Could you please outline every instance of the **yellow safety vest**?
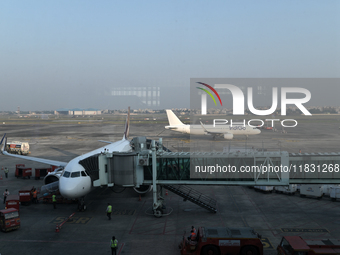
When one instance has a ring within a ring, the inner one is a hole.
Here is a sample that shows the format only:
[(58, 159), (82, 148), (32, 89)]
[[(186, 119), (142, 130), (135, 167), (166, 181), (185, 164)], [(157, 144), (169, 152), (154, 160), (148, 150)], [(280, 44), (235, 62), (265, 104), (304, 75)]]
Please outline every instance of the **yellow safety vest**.
[(111, 238), (111, 247), (113, 248), (117, 248), (118, 242), (118, 240), (116, 239), (113, 241)]
[(56, 196), (54, 195), (52, 195), (52, 202), (56, 202), (57, 200), (56, 201)]
[(112, 212), (112, 206), (110, 205), (109, 204), (107, 212), (110, 213)]

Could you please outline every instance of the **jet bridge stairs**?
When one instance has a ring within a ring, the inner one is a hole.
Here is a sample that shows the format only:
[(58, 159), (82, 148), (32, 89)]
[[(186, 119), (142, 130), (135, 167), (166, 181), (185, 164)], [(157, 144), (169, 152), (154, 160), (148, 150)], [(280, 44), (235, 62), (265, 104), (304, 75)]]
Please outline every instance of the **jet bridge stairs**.
[(175, 194), (180, 196), (184, 198), (184, 201), (189, 201), (211, 212), (216, 213), (217, 211), (216, 207), (217, 203), (216, 200), (213, 199), (209, 197), (198, 191), (197, 191), (190, 187), (185, 185), (160, 185), (164, 188), (167, 189)]

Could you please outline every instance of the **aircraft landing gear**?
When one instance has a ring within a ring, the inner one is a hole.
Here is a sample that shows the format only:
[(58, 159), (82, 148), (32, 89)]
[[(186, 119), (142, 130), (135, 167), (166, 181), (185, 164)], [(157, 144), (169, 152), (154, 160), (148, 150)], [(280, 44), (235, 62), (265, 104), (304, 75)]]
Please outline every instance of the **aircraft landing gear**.
[(81, 211), (82, 212), (86, 210), (85, 199), (84, 198), (80, 198), (78, 202), (78, 211)]

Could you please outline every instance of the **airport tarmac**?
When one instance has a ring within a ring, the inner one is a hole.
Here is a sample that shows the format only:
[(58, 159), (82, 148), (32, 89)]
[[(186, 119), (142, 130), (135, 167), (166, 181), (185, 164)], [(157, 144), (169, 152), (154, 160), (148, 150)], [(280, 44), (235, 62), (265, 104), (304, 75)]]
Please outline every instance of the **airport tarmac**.
[[(297, 194), (293, 196), (273, 193), (263, 194), (243, 186), (194, 186), (195, 189), (217, 200), (218, 204), (216, 215), (169, 192), (165, 198), (167, 210), (173, 210), (169, 216), (156, 218), (148, 214), (152, 204), (152, 193), (144, 195), (139, 202), (139, 197), (133, 190), (116, 187), (112, 190), (107, 188), (97, 188), (86, 197), (87, 207), (86, 212), (76, 212), (76, 204), (58, 204), (55, 210), (51, 204), (35, 204), (20, 207), (21, 229), (7, 233), (0, 233), (0, 254), (110, 254), (110, 239), (114, 234), (119, 241), (118, 254), (179, 254), (178, 246), (185, 230), (187, 236), (192, 225), (198, 226), (252, 227), (264, 237), (265, 254), (277, 254), (275, 249), (283, 235), (299, 235), (305, 238), (324, 239), (340, 239), (340, 201), (334, 203), (327, 196), (322, 199), (302, 198)], [(10, 140), (29, 141), (31, 156), (41, 157), (63, 161), (67, 161), (76, 156), (102, 146), (98, 140), (115, 141), (122, 138), (123, 125), (108, 125), (98, 122), (91, 124), (10, 125), (1, 125), (0, 133), (6, 133)], [(339, 151), (338, 124), (334, 122), (314, 125), (303, 123), (296, 129), (286, 129), (287, 133), (264, 131), (259, 135), (247, 138), (241, 137), (229, 141), (221, 139), (214, 141), (208, 135), (191, 141), (189, 136), (168, 131), (161, 133), (164, 145), (174, 151), (187, 151), (193, 148), (216, 150), (228, 146), (264, 148), (270, 150), (280, 149), (292, 152), (326, 152)], [(1, 156), (1, 166), (7, 166), (10, 171), (8, 180), (1, 172), (0, 189), (2, 193), (7, 187), (12, 194), (17, 194), (20, 188), (30, 185), (37, 187), (44, 185), (42, 180), (14, 178), (15, 164), (22, 163), (33, 169), (47, 166), (42, 164)], [(164, 128), (163, 124), (150, 125), (144, 124), (131, 124), (130, 137), (144, 135), (155, 140)], [(56, 225), (75, 211), (72, 221), (65, 224), (58, 233), (54, 232)], [(105, 212), (108, 201), (113, 205), (112, 221), (108, 220)], [(2, 196), (0, 201), (3, 209)]]

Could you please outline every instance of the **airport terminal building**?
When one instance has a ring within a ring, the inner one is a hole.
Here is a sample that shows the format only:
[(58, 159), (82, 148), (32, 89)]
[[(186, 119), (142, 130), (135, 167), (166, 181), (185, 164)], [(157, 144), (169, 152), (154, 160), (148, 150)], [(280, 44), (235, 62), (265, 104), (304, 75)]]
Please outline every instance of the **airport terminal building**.
[(79, 108), (67, 109), (69, 108), (62, 108), (54, 111), (54, 114), (57, 115), (71, 115), (76, 116), (83, 115), (99, 115), (103, 112), (100, 109), (92, 108), (83, 109)]

